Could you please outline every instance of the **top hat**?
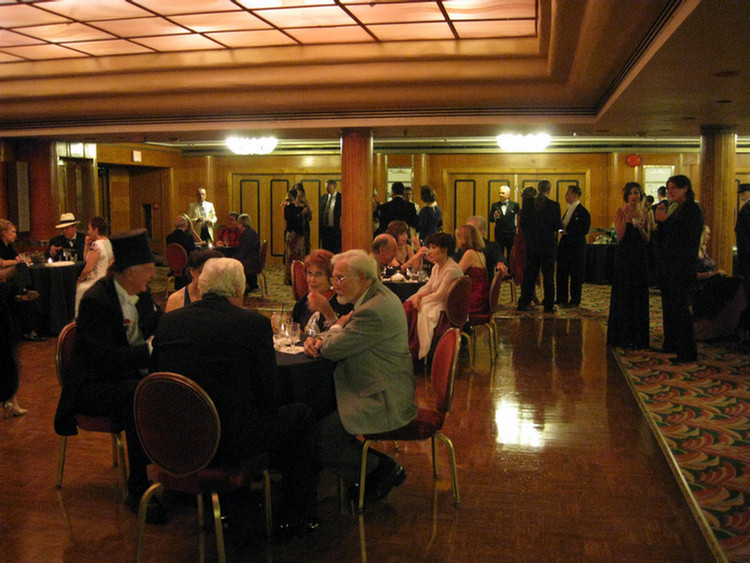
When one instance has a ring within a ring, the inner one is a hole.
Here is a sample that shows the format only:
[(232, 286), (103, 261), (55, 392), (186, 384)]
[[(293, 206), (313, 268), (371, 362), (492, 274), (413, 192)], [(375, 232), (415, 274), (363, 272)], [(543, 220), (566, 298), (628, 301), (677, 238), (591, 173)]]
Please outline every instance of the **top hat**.
[(129, 267), (142, 264), (151, 263), (155, 262), (149, 243), (146, 228), (133, 231), (118, 233), (110, 237), (115, 259), (114, 258), (113, 270), (121, 272)]
[(738, 193), (740, 194), (745, 192), (750, 191), (750, 183), (742, 183), (744, 184), (739, 184), (738, 189)]
[(78, 224), (80, 221), (76, 220), (73, 213), (63, 213), (60, 217), (60, 224), (56, 225), (55, 228), (61, 229), (69, 226)]

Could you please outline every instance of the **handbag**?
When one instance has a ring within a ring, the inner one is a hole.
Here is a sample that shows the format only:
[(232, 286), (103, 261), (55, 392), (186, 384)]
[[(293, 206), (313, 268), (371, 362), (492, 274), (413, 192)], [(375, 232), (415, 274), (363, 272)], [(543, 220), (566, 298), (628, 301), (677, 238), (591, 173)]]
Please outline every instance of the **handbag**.
[(0, 283), (6, 283), (13, 280), (16, 276), (16, 264), (11, 264), (13, 265), (0, 266)]

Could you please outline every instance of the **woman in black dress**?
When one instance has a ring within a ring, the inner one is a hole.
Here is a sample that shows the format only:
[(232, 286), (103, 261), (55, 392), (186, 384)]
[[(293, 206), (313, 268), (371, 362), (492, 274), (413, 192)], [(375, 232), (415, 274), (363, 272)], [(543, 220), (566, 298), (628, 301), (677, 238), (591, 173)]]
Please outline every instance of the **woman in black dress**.
[(607, 345), (629, 349), (647, 349), (650, 343), (649, 330), (648, 253), (648, 241), (654, 225), (652, 211), (644, 206), (645, 195), (642, 187), (636, 182), (629, 182), (624, 186), (623, 195), (625, 204), (616, 211), (615, 220), (615, 229), (618, 241), (615, 257), (615, 267), (611, 293), (607, 338)]

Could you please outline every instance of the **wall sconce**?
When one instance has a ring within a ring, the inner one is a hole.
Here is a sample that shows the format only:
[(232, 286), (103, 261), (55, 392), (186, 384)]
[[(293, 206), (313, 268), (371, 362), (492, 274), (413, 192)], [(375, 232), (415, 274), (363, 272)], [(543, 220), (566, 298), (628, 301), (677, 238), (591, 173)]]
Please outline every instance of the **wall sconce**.
[(227, 146), (233, 153), (238, 155), (261, 154), (269, 154), (276, 148), (278, 141), (275, 137), (250, 138), (244, 137), (230, 137), (225, 140)]
[(550, 134), (542, 133), (525, 135), (515, 134), (502, 134), (497, 136), (497, 143), (502, 150), (508, 152), (541, 152), (548, 146), (551, 140)]

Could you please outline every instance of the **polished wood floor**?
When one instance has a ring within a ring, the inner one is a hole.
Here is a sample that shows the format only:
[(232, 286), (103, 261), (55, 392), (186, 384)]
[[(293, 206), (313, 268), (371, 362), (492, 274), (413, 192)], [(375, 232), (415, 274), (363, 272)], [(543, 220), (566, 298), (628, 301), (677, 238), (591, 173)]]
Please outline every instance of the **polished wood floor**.
[[(486, 353), (480, 354), (476, 372), (472, 375), (463, 356), (453, 406), (445, 431), (456, 446), (462, 506), (452, 507), (447, 459), (440, 445), (441, 480), (432, 479), (428, 445), (402, 444), (399, 458), (410, 476), (386, 501), (369, 507), (362, 518), (339, 512), (334, 480), (324, 473), (319, 491), (322, 523), (318, 532), (279, 547), (267, 544), (252, 525), (234, 527), (226, 539), (230, 561), (306, 562), (442, 562), (679, 563), (715, 561), (613, 357), (606, 352), (604, 334), (598, 322), (590, 319), (558, 319), (540, 316), (500, 319), (500, 357), (492, 374)], [(54, 371), (54, 341), (23, 344), (19, 350), (22, 378), (19, 400), (30, 412), (24, 417), (0, 421), (0, 559), (7, 563), (115, 563), (135, 561), (136, 519), (120, 501), (117, 471), (112, 468), (108, 437), (89, 434), (70, 438), (64, 484), (61, 491), (54, 489), (59, 441), (51, 426), (59, 391)], [(146, 562), (181, 563), (199, 560), (197, 525), (193, 507), (182, 499), (173, 499), (169, 524), (147, 530)], [(207, 536), (207, 561), (216, 561), (212, 535)], [(480, 336), (480, 351), (487, 342)]]

